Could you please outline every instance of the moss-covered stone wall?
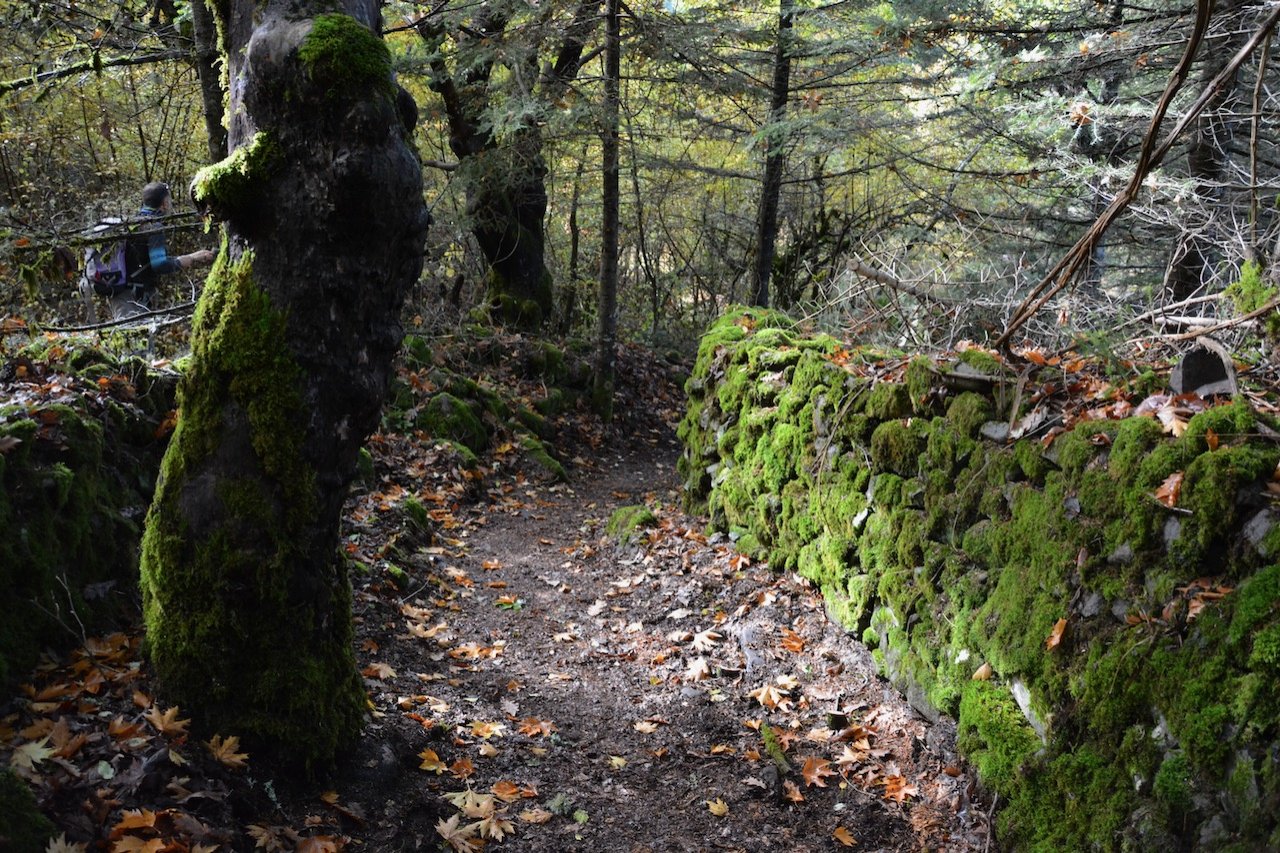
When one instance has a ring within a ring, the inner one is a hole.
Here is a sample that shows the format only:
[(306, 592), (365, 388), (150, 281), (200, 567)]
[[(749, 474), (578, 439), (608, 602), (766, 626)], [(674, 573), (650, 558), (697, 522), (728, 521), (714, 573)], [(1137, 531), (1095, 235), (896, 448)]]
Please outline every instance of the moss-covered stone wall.
[(151, 373), (140, 359), (118, 360), (94, 348), (48, 344), (27, 349), (0, 362), (0, 518), (0, 585), (6, 610), (0, 621), (0, 687), (7, 689), (29, 672), (41, 650), (78, 643), (137, 602), (137, 551), (144, 517), (168, 433), (161, 427), (174, 404), (175, 376)]
[[(830, 337), (803, 333), (781, 314), (741, 309), (721, 319), (703, 338), (680, 434), (686, 448), (680, 465), (688, 501), (746, 549), (821, 586), (833, 613), (869, 645), (886, 673), (922, 713), (956, 716), (961, 747), (999, 798), (1001, 846), (1022, 850), (1280, 849), (1280, 743), (1280, 526), (1269, 486), (1280, 459), (1274, 424), (1240, 401), (1195, 415), (1180, 439), (1168, 438), (1152, 418), (1083, 422), (1048, 445), (1035, 438), (1002, 445), (980, 438), (983, 423), (1009, 418), (993, 394), (949, 391), (927, 359), (910, 360), (897, 381), (875, 381), (848, 367), (860, 358)], [(1153, 494), (1171, 474), (1185, 471), (1176, 508), (1165, 507)]]

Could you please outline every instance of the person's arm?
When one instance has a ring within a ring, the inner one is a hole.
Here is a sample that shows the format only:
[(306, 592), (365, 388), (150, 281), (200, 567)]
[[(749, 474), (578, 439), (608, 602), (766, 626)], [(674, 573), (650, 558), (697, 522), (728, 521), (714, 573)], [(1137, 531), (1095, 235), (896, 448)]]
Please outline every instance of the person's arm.
[(206, 265), (212, 262), (215, 253), (205, 248), (186, 255), (176, 256), (169, 256), (167, 252), (167, 245), (163, 233), (152, 236), (149, 246), (149, 253), (151, 268), (156, 274), (164, 274)]

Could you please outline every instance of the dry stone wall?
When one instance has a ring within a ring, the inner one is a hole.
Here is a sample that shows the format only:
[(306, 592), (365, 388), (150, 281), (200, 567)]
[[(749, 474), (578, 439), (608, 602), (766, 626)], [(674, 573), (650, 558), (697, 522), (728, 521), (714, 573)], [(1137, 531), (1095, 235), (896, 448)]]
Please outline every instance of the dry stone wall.
[[(995, 442), (982, 436), (1009, 419), (1010, 394), (997, 359), (977, 352), (964, 367), (906, 358), (893, 381), (857, 366), (875, 357), (848, 351), (831, 337), (804, 333), (782, 314), (741, 308), (720, 319), (705, 335), (688, 389), (681, 467), (688, 503), (736, 538), (739, 547), (820, 585), (834, 615), (872, 648), (884, 671), (923, 715), (950, 714), (958, 720), (961, 747), (999, 798), (1001, 844), (1024, 850), (1280, 849), (1280, 744), (1280, 525), (1270, 489), (1280, 456), (1276, 425), (1240, 400), (1198, 414), (1175, 440), (1152, 418), (1082, 422), (1047, 445), (1039, 438)], [(1184, 472), (1176, 507), (1165, 506), (1154, 493), (1175, 472)], [(977, 390), (959, 391), (941, 375), (964, 378)]]

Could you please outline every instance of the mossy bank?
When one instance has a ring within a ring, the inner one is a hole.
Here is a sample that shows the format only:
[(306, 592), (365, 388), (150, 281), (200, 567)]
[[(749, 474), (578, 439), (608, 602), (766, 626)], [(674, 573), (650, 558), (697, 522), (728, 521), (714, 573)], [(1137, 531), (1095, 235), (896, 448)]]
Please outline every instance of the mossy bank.
[[(804, 334), (782, 314), (741, 309), (719, 320), (703, 338), (681, 430), (686, 499), (749, 550), (820, 585), (835, 615), (871, 647), (882, 668), (923, 714), (956, 716), (961, 747), (1000, 799), (999, 838), (1005, 848), (1033, 850), (1278, 849), (1280, 694), (1280, 516), (1267, 489), (1280, 457), (1270, 421), (1240, 402), (1199, 413), (1175, 441), (1152, 418), (1083, 422), (1045, 447), (1039, 438), (998, 445), (979, 436), (984, 422), (1009, 419), (991, 394), (947, 391), (930, 361), (914, 358), (896, 381), (875, 382), (845, 367), (860, 357), (830, 337)], [(1171, 474), (1184, 472), (1176, 510), (1164, 506), (1153, 494)], [(973, 678), (988, 663), (990, 680)]]
[(168, 439), (165, 422), (174, 405), (176, 374), (152, 373), (140, 359), (119, 359), (91, 346), (65, 341), (32, 345), (0, 362), (0, 525), (0, 583), (7, 605), (0, 627), (0, 686), (7, 690), (32, 669), (41, 650), (63, 648), (82, 641), (84, 634), (105, 630), (136, 603), (137, 550), (160, 459)]

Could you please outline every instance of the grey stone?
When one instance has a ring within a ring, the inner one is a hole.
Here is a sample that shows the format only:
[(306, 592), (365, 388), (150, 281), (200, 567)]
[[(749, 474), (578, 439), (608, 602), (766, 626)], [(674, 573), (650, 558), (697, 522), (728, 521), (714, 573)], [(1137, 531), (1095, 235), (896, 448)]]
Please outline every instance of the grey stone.
[(1181, 535), (1182, 525), (1181, 519), (1171, 516), (1166, 519), (1162, 532), (1164, 547), (1169, 550)]
[(1086, 618), (1092, 618), (1100, 613), (1104, 602), (1103, 596), (1096, 591), (1091, 593), (1084, 601), (1081, 606), (1081, 615)]
[(1126, 542), (1118, 546), (1107, 558), (1108, 563), (1114, 565), (1126, 565), (1132, 562), (1134, 558), (1134, 553), (1131, 544)]
[(1035, 711), (1031, 703), (1031, 696), (1029, 690), (1021, 679), (1015, 677), (1011, 684), (1011, 692), (1024, 717), (1036, 733), (1042, 742), (1046, 742), (1046, 736), (1047, 726)]
[(1276, 515), (1270, 508), (1264, 508), (1251, 517), (1244, 527), (1242, 533), (1246, 540), (1264, 557), (1271, 556), (1264, 544), (1265, 538), (1275, 526), (1277, 520)]

